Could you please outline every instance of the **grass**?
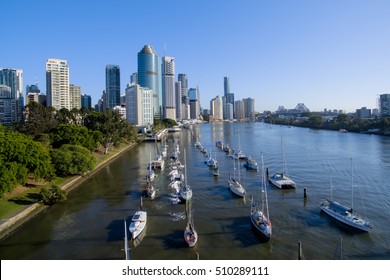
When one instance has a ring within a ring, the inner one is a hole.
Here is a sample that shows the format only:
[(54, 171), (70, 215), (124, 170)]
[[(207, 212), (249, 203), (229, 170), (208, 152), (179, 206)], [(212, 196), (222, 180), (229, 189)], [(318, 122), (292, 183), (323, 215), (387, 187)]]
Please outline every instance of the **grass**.
[[(39, 193), (42, 188), (48, 185), (54, 184), (60, 186), (63, 184), (73, 176), (64, 178), (59, 177), (52, 181), (46, 183), (42, 185), (30, 185), (29, 187), (19, 186), (12, 192), (4, 194), (3, 198), (0, 199), (0, 219), (8, 218), (9, 217), (20, 211), (25, 207), (39, 201), (40, 197)], [(117, 148), (110, 148), (108, 155), (102, 154), (96, 154), (97, 162), (96, 167), (100, 163), (119, 152), (126, 148), (129, 145), (123, 145)]]

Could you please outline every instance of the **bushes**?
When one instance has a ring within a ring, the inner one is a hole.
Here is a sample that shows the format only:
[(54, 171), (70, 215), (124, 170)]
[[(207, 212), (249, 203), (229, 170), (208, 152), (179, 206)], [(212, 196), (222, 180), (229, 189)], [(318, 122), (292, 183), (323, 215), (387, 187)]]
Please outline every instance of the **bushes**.
[(61, 188), (56, 185), (53, 185), (49, 187), (42, 188), (40, 192), (42, 203), (48, 205), (53, 205), (58, 202), (61, 202), (67, 199), (67, 195), (66, 191), (62, 190)]
[(65, 144), (58, 149), (54, 149), (50, 152), (52, 163), (54, 167), (56, 175), (63, 177), (74, 175), (81, 175), (93, 169), (97, 160), (93, 156), (89, 150), (83, 147), (76, 145)]

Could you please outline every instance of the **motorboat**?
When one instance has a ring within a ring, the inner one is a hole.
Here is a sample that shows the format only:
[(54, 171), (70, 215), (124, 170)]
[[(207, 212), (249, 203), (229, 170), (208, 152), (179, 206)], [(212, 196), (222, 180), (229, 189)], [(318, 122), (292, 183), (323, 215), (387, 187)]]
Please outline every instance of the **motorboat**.
[(140, 211), (136, 211), (136, 212), (132, 218), (131, 223), (129, 227), (129, 230), (132, 235), (132, 239), (135, 240), (141, 233), (144, 229), (146, 225), (147, 221), (147, 213), (148, 212), (139, 210)]

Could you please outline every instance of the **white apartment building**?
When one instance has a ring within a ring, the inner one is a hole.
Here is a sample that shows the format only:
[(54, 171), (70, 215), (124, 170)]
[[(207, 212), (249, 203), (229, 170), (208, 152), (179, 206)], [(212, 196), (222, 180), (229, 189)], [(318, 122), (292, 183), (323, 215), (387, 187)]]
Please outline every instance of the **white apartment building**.
[(49, 58), (46, 63), (46, 88), (47, 102), (47, 106), (51, 106), (58, 110), (62, 108), (66, 108), (71, 111), (69, 88), (69, 70), (68, 65), (66, 60), (57, 59)]

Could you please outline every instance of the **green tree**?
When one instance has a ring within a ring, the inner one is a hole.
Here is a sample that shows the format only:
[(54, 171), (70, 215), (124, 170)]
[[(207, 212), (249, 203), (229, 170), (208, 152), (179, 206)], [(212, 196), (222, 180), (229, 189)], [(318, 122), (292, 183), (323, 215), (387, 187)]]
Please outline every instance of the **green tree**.
[(95, 165), (96, 160), (89, 150), (81, 146), (75, 145), (66, 144), (57, 149), (53, 149), (50, 153), (52, 161), (55, 171), (58, 176), (65, 177), (71, 175), (81, 175), (93, 169)]
[(86, 127), (82, 126), (78, 126), (73, 124), (61, 124), (51, 131), (50, 135), (51, 141), (53, 148), (58, 148), (65, 144), (79, 145), (84, 147), (92, 151), (98, 148), (98, 147), (102, 141), (102, 133), (99, 131), (89, 131)]
[(321, 116), (319, 115), (311, 115), (309, 118), (309, 126), (312, 127), (317, 128), (321, 128), (323, 125), (323, 120)]
[(58, 186), (57, 185), (53, 185), (49, 187), (45, 187), (41, 189), (40, 194), (42, 203), (43, 203), (50, 206), (55, 204), (56, 203), (64, 201), (67, 199), (67, 192), (63, 190)]
[(25, 108), (24, 112), (26, 116), (25, 121), (17, 125), (17, 130), (22, 133), (33, 136), (35, 138), (42, 134), (46, 133), (56, 126), (55, 118), (54, 117), (55, 109), (52, 107), (46, 107), (41, 104), (34, 102), (30, 102)]

